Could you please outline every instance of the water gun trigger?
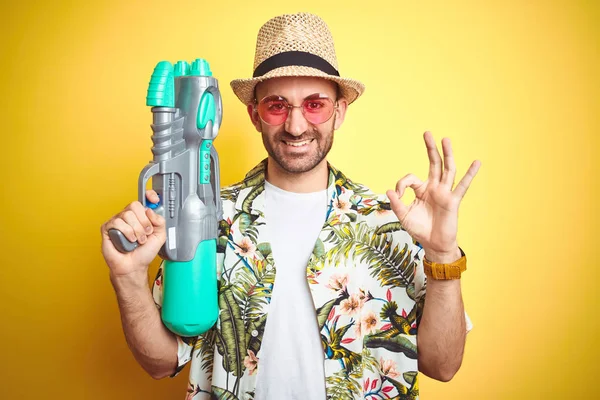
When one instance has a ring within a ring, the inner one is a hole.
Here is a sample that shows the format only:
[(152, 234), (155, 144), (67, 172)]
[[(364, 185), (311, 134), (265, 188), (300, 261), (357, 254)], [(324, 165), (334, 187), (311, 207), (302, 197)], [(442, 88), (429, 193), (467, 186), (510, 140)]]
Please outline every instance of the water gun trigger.
[[(133, 242), (126, 238), (124, 234), (120, 231), (113, 228), (108, 231), (109, 238), (117, 250), (122, 253), (128, 253), (134, 251), (140, 244), (136, 241)], [(160, 194), (156, 193), (159, 198), (158, 203), (151, 203), (146, 195), (146, 204), (147, 208), (156, 209), (161, 203)]]
[(152, 203), (148, 197), (146, 195), (146, 207), (151, 209), (154, 210), (160, 206), (161, 204), (161, 197), (159, 193), (157, 193), (158, 198), (159, 196), (159, 201), (156, 203)]

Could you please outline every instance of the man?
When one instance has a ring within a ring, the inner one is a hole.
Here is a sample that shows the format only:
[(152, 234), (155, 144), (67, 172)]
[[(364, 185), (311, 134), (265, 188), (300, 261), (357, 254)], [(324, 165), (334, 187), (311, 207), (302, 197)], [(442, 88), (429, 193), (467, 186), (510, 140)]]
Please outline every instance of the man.
[[(260, 132), (269, 157), (248, 173), (243, 181), (222, 190), (223, 213), (218, 241), (219, 317), (214, 327), (197, 338), (180, 338), (165, 328), (160, 319), (162, 269), (161, 265), (151, 293), (146, 283), (147, 269), (165, 241), (164, 219), (136, 201), (102, 226), (102, 247), (117, 296), (126, 339), (136, 359), (155, 379), (176, 375), (191, 359), (188, 398), (263, 399), (418, 398), (418, 370), (435, 379), (449, 381), (461, 366), (466, 333), (470, 328), (463, 306), (459, 279), (467, 258), (456, 242), (458, 207), (480, 165), (476, 160), (454, 190), (455, 168), (449, 139), (442, 141), (444, 162), (429, 131), (424, 136), (430, 163), (429, 178), (423, 182), (409, 173), (385, 196), (372, 193), (365, 186), (355, 183), (326, 161), (335, 131), (341, 126), (349, 105), (361, 95), (365, 87), (359, 82), (339, 76), (332, 36), (324, 22), (315, 15), (301, 13), (272, 18), (258, 32), (253, 78), (230, 82), (235, 94), (246, 106), (253, 125)], [(106, 232), (113, 227), (121, 230), (131, 241), (138, 240), (141, 246), (130, 254), (117, 253)], [(415, 201), (407, 207), (401, 199), (408, 186), (415, 191)], [(156, 192), (148, 191), (149, 201), (158, 202)]]

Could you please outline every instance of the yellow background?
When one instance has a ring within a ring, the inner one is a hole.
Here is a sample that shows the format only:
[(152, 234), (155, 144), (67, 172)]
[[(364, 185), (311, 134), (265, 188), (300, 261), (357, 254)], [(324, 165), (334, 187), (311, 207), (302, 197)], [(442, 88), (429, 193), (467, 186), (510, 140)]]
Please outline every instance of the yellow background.
[(475, 327), (468, 337), (463, 366), (455, 378), (445, 384), (422, 377), (422, 399), (597, 399), (598, 325), (598, 205), (599, 95), (599, 9), (597, 1), (509, 1), (416, 2), (412, 1), (299, 2), (99, 1), (14, 2), (2, 5), (0, 84), (2, 189), (0, 227), (3, 262), (0, 271), (1, 342), (0, 399), (184, 399), (188, 367), (177, 378), (154, 381), (137, 366), (124, 341), (115, 298), (100, 251), (100, 225), (136, 198), (137, 176), (150, 157), (151, 112), (145, 105), (147, 84), (155, 63), (206, 57), (221, 85), (224, 102), (224, 123), (215, 144), (221, 156), (223, 184), (233, 183), (265, 155), (260, 138), (250, 125), (245, 110), (229, 88), (231, 79), (251, 76), (256, 36), (261, 23), (282, 12), (312, 11), (323, 17), (334, 34), (341, 74), (364, 81), (368, 90), (349, 110), (346, 121), (337, 134), (330, 161), (355, 180), (383, 192), (410, 171), (425, 179), (428, 165), (422, 134), (431, 129), (439, 145), (443, 136), (452, 138), (460, 178), (474, 159), (482, 160), (481, 168), (460, 208), (459, 243), (467, 252), (470, 266), (463, 279), (464, 300)]

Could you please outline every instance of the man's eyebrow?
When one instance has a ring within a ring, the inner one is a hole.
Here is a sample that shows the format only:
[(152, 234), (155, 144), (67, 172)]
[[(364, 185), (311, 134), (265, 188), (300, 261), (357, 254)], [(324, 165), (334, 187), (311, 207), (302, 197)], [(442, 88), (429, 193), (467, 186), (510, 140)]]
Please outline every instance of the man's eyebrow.
[[(303, 99), (316, 98), (322, 98), (324, 97), (329, 98), (333, 98), (326, 93), (322, 92), (315, 92), (303, 97)], [(280, 94), (272, 93), (274, 94), (262, 96), (262, 98), (273, 97), (279, 97), (288, 100), (287, 97), (284, 96)]]
[(266, 98), (270, 98), (274, 97), (283, 99), (287, 101), (289, 101), (284, 96), (277, 94), (269, 94), (271, 95), (266, 95), (261, 97), (262, 99)]
[(325, 97), (328, 98), (332, 98), (327, 93), (321, 92), (316, 92), (312, 94), (305, 97), (305, 99), (312, 98), (312, 97), (321, 98)]

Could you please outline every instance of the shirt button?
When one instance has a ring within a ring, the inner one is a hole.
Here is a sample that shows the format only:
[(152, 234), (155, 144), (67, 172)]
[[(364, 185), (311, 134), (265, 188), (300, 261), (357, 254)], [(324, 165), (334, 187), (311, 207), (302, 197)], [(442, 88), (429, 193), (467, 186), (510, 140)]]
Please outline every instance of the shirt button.
[(271, 271), (273, 268), (274, 267), (270, 264), (269, 263), (266, 267), (267, 271)]
[(253, 337), (257, 337), (258, 336), (258, 332), (257, 330), (253, 330), (251, 333), (251, 334)]

